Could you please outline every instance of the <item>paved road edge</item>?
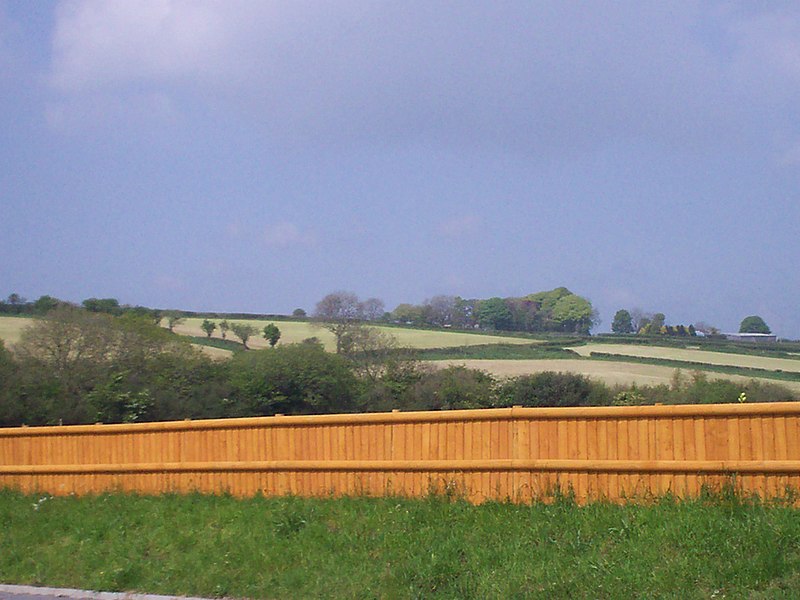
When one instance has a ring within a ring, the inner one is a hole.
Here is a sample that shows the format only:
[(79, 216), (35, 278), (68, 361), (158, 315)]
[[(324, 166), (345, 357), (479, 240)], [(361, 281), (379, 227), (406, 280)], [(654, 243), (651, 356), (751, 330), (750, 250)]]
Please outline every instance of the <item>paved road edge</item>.
[(180, 596), (158, 595), (127, 592), (120, 593), (116, 592), (102, 592), (63, 588), (55, 588), (19, 585), (12, 585), (0, 584), (0, 596), (4, 593), (14, 594), (48, 596), (78, 600), (208, 600), (203, 598)]

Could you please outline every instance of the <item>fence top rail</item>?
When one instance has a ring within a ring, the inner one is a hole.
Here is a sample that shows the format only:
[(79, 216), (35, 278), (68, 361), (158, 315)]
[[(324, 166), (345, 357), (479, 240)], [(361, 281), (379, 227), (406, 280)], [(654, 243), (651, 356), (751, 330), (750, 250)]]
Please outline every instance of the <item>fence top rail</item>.
[(511, 408), (433, 411), (313, 415), (254, 417), (226, 419), (192, 420), (127, 424), (106, 424), (0, 428), (0, 438), (49, 435), (98, 434), (120, 434), (125, 433), (270, 427), (343, 425), (470, 421), (515, 420), (671, 418), (746, 416), (800, 415), (800, 402), (777, 402), (775, 403), (688, 405), (657, 405), (622, 407), (590, 407), (532, 408), (515, 406)]

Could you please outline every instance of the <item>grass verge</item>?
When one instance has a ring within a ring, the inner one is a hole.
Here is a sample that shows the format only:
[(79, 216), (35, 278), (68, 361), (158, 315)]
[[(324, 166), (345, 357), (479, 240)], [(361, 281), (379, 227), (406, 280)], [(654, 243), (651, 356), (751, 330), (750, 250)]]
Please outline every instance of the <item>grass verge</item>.
[(106, 590), (258, 598), (528, 598), (790, 598), (800, 585), (800, 521), (798, 511), (780, 503), (767, 504), (726, 493), (683, 502), (668, 498), (644, 504), (617, 505), (600, 502), (579, 507), (567, 497), (527, 506), (493, 502), (477, 506), (437, 496), (420, 500), (393, 498), (304, 499), (295, 497), (235, 499), (230, 497), (197, 495), (148, 497), (115, 494), (75, 498), (25, 495), (10, 490), (0, 491), (0, 582)]

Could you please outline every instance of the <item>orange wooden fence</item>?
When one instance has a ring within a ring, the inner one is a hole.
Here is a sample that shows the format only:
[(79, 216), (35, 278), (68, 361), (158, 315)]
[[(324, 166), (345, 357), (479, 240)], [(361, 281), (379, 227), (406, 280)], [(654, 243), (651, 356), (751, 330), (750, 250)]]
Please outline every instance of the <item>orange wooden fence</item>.
[(397, 494), (415, 496), (451, 490), (477, 503), (487, 499), (525, 501), (571, 487), (579, 501), (601, 497), (614, 500), (670, 492), (680, 496), (696, 495), (704, 484), (715, 486), (731, 480), (744, 491), (769, 496), (781, 495), (788, 486), (800, 490), (800, 403), (570, 408), (519, 408), (456, 411), (272, 417), (118, 425), (62, 426), (0, 429), (0, 486), (58, 494), (122, 490), (149, 493), (198, 491), (277, 495)]

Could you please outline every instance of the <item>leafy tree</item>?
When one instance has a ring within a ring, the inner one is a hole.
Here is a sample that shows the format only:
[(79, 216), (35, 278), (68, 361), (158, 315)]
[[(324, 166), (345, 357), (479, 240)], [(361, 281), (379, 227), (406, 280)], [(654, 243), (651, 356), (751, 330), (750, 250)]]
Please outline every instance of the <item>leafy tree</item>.
[(24, 422), (24, 408), (22, 403), (18, 402), (18, 392), (17, 388), (19, 367), (12, 353), (6, 349), (2, 339), (0, 339), (0, 427), (17, 425)]
[(423, 376), (415, 385), (408, 405), (402, 408), (434, 410), (467, 409), (493, 406), (495, 381), (490, 374), (479, 370), (469, 369), (463, 366), (451, 366)]
[(544, 315), (539, 311), (539, 304), (526, 298), (509, 298), (506, 302), (512, 314), (512, 329), (520, 331), (535, 331), (542, 329), (542, 319)]
[(429, 324), (441, 327), (453, 325), (455, 320), (456, 306), (456, 298), (452, 296), (442, 295), (437, 295), (425, 301), (423, 308), (424, 319)]
[[(388, 361), (394, 356), (398, 346), (396, 337), (391, 334), (372, 327), (359, 324), (348, 331), (347, 338), (344, 342), (342, 354), (350, 360), (357, 374), (369, 380), (374, 383), (381, 375), (385, 371)], [(396, 356), (394, 360), (400, 360)]]
[(117, 317), (102, 313), (88, 311), (69, 306), (60, 306), (25, 330), (15, 350), (20, 366), (16, 398), (22, 418), (29, 424), (66, 423), (111, 422), (192, 416), (185, 408), (193, 402), (203, 405), (212, 397), (224, 397), (225, 390), (216, 385), (205, 375), (185, 384), (180, 374), (190, 364), (206, 373), (214, 367), (209, 359), (191, 347), (189, 343), (153, 324), (149, 318), (127, 313)]
[(221, 332), (221, 336), (223, 340), (226, 339), (227, 333), (230, 329), (230, 323), (226, 320), (228, 319), (223, 319), (219, 324), (219, 328)]
[(643, 317), (640, 321), (641, 326), (637, 333), (645, 335), (658, 335), (666, 332), (665, 325), (665, 315), (662, 313), (655, 313), (655, 314)]
[(423, 322), (423, 311), (422, 307), (406, 303), (401, 303), (391, 312), (391, 319), (400, 323), (419, 324)]
[(314, 314), (315, 318), (322, 326), (330, 331), (336, 338), (337, 353), (342, 353), (347, 351), (348, 340), (352, 339), (353, 335), (352, 330), (358, 327), (364, 316), (363, 311), (363, 306), (356, 295), (349, 292), (339, 291), (327, 295), (317, 303)]
[(360, 311), (362, 319), (368, 321), (377, 321), (383, 318), (385, 311), (385, 306), (383, 301), (377, 298), (370, 298), (360, 303)]
[(85, 309), (91, 312), (105, 313), (115, 315), (121, 314), (122, 310), (120, 306), (119, 301), (115, 298), (90, 298), (83, 301), (82, 304)]
[(263, 337), (267, 340), (271, 347), (275, 347), (281, 336), (281, 333), (279, 329), (274, 323), (270, 323), (263, 328)]
[(504, 299), (496, 297), (481, 301), (477, 309), (477, 319), (481, 327), (490, 329), (501, 330), (509, 330), (512, 324), (512, 314)]
[(645, 327), (648, 325), (652, 318), (652, 314), (646, 313), (639, 308), (633, 308), (630, 312), (632, 322), (633, 332), (638, 333)]
[(16, 306), (25, 304), (27, 302), (26, 298), (25, 298), (20, 295), (16, 293), (12, 293), (7, 297), (7, 302), (9, 305)]
[(499, 393), (500, 403), (504, 406), (518, 405), (535, 407), (540, 406), (584, 406), (600, 403), (604, 400), (608, 403), (609, 398), (605, 397), (610, 393), (604, 385), (596, 384), (583, 375), (566, 372), (542, 372), (537, 374), (520, 376), (506, 381), (501, 385)]
[(64, 303), (56, 298), (47, 295), (43, 295), (33, 303), (33, 309), (35, 313), (44, 315)]
[(248, 415), (297, 414), (352, 411), (355, 407), (359, 386), (346, 358), (326, 352), (319, 344), (290, 344), (279, 346), (269, 351), (262, 350), (238, 354), (231, 359), (230, 370), (233, 389), (231, 396), (234, 414)]
[(215, 323), (207, 319), (206, 319), (201, 323), (201, 328), (206, 334), (209, 339), (218, 326)]
[(593, 323), (593, 310), (590, 302), (582, 297), (572, 294), (561, 297), (556, 303), (552, 310), (552, 317), (560, 326), (560, 330), (588, 335)]
[(254, 325), (237, 322), (230, 324), (230, 328), (233, 332), (241, 341), (244, 348), (249, 350), (247, 343), (248, 339), (259, 332)]
[(173, 332), (174, 327), (185, 322), (185, 318), (177, 311), (170, 311), (166, 313), (168, 328), (169, 332)]
[(15, 346), (15, 350), (28, 373), (39, 373), (42, 383), (47, 382), (50, 388), (50, 396), (54, 402), (63, 402), (60, 413), (65, 422), (85, 422), (90, 416), (80, 402), (81, 397), (92, 389), (110, 363), (119, 353), (118, 337), (113, 329), (110, 315), (89, 312), (71, 307), (63, 307), (50, 312), (47, 318), (37, 321), (30, 327), (23, 331), (20, 342)]
[(538, 304), (540, 309), (546, 313), (551, 313), (554, 309), (558, 301), (564, 297), (573, 295), (572, 292), (565, 287), (559, 287), (549, 291), (540, 292), (526, 296), (525, 299), (530, 300)]
[(743, 319), (740, 325), (739, 333), (751, 333), (770, 334), (771, 330), (762, 318), (756, 315), (751, 315)]
[(308, 315), (307, 314), (305, 310), (301, 308), (297, 308), (293, 310), (292, 316), (295, 318), (301, 319), (306, 317)]
[(634, 332), (631, 313), (624, 309), (620, 309), (615, 314), (611, 328), (612, 332), (619, 334), (629, 334)]

